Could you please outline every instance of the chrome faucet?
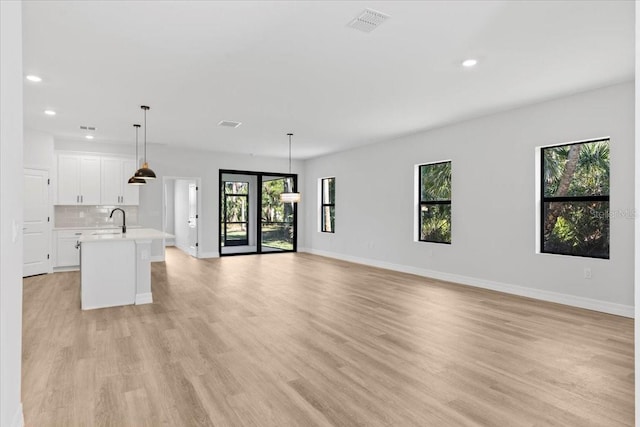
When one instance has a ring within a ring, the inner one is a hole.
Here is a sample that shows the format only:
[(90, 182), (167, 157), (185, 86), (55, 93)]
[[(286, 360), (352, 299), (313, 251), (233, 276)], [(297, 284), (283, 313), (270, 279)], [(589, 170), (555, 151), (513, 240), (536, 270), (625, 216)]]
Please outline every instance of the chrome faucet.
[(122, 213), (123, 220), (122, 231), (123, 234), (126, 233), (126, 214), (124, 210), (120, 208), (116, 208), (111, 211), (109, 218), (112, 218), (115, 211), (121, 211)]

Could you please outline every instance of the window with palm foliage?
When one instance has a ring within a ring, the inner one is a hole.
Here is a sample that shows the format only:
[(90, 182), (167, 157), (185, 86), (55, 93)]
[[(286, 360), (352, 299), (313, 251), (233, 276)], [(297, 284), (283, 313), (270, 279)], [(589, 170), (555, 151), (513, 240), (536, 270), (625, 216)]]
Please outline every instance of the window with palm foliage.
[(609, 139), (601, 139), (592, 141), (542, 148), (542, 177), (541, 252), (598, 258), (609, 258), (610, 219), (609, 214)]
[(451, 161), (437, 163), (421, 165), (419, 172), (420, 177), (419, 188), (419, 240), (427, 242), (446, 243), (451, 244)]
[(335, 178), (325, 178), (321, 179), (321, 231), (324, 232), (335, 233)]

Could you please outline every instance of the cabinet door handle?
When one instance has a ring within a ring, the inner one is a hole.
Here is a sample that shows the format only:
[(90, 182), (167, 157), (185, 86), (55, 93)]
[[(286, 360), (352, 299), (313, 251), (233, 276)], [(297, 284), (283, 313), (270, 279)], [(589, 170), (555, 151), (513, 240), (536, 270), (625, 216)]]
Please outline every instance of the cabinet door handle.
[(81, 198), (81, 202), (83, 202), (83, 195), (81, 195), (80, 198)]
[(76, 200), (77, 203), (79, 203), (79, 199), (80, 197), (81, 196), (77, 195)]

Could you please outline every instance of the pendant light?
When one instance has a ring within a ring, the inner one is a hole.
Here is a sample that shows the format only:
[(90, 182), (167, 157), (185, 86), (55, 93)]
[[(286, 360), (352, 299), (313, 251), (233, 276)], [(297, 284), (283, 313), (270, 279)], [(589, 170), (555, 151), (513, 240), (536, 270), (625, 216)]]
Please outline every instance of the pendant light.
[(144, 112), (144, 162), (142, 168), (138, 169), (135, 174), (134, 177), (143, 179), (148, 180), (156, 179), (156, 175), (154, 171), (149, 168), (147, 161), (147, 147), (146, 149), (147, 143), (146, 139), (147, 129), (146, 118), (146, 114), (150, 107), (142, 105), (141, 108)]
[[(281, 193), (280, 198), (281, 201), (287, 203), (296, 203), (300, 202), (301, 196), (302, 195), (298, 192), (289, 191)], [(293, 135), (292, 133), (288, 133), (289, 141), (289, 174), (291, 174), (291, 138)]]
[[(140, 127), (140, 124), (134, 124), (136, 135), (135, 163), (136, 167), (137, 167), (139, 163), (138, 150), (138, 131)], [(132, 176), (128, 181), (129, 186), (130, 185), (145, 185), (146, 183), (145, 179), (134, 177), (136, 176)]]

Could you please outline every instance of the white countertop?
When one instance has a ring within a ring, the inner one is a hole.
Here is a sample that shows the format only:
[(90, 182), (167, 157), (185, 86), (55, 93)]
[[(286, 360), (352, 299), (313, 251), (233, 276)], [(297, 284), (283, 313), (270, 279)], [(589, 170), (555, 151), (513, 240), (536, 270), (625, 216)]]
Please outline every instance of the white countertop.
[[(67, 227), (69, 226), (61, 227), (53, 227), (52, 230), (55, 231), (65, 231), (72, 230), (70, 231), (81, 230), (118, 230), (122, 228), (114, 225), (103, 225), (101, 226), (75, 226)], [(127, 226), (127, 230), (132, 229), (140, 229), (143, 227), (139, 225), (130, 225), (132, 226)]]
[(136, 229), (127, 229), (127, 233), (121, 233), (120, 229), (98, 230), (94, 233), (85, 233), (77, 240), (82, 243), (85, 242), (116, 241), (135, 240), (156, 240), (168, 238), (173, 238), (174, 236), (159, 230), (147, 228), (138, 228)]

